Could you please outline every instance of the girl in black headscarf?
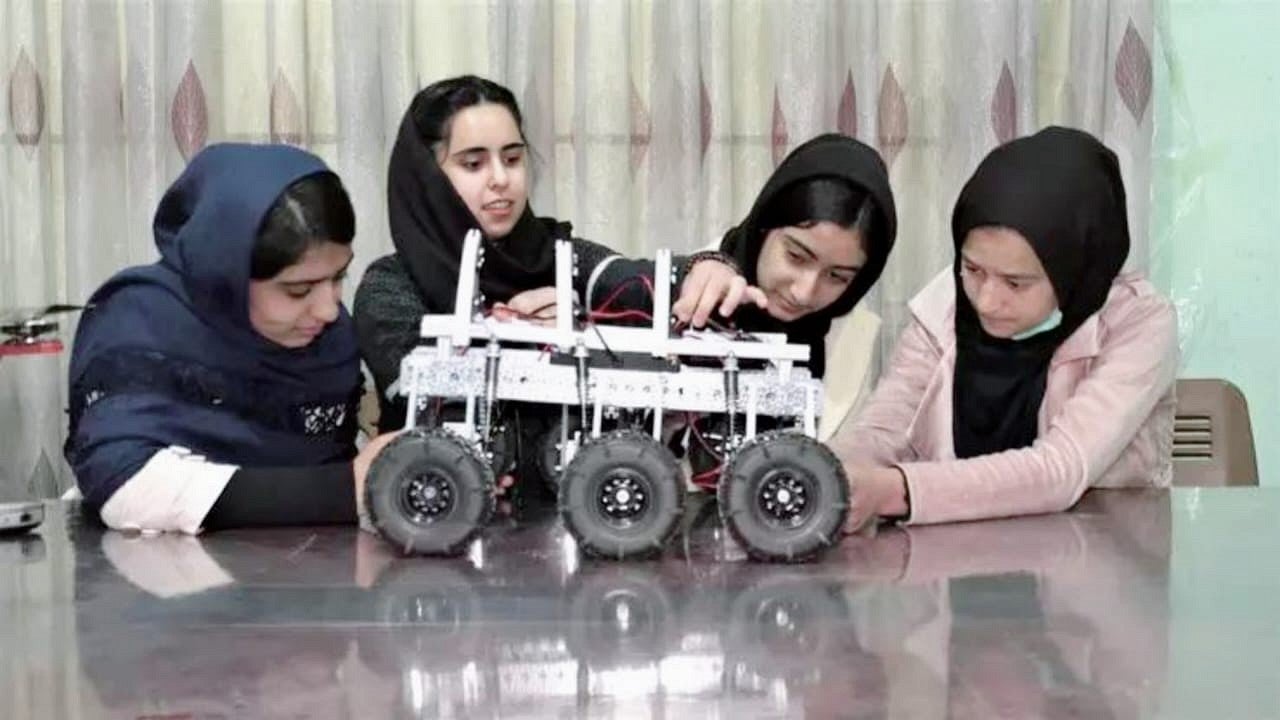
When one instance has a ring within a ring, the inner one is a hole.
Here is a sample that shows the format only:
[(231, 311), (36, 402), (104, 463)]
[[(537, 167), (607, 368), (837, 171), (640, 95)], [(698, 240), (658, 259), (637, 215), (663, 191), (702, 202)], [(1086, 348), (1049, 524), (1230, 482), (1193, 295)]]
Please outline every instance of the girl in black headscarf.
[[(723, 260), (739, 269), (747, 286), (760, 289), (766, 302), (745, 304), (727, 313), (713, 306), (706, 308), (732, 317), (733, 326), (742, 331), (786, 334), (789, 342), (811, 346), (808, 368), (815, 377), (825, 377), (829, 356), (827, 343), (835, 321), (850, 314), (881, 275), (896, 237), (896, 211), (886, 167), (875, 150), (851, 137), (826, 133), (797, 146), (766, 181), (745, 220), (728, 230), (715, 245)], [(617, 259), (607, 263), (600, 275), (612, 285), (617, 277), (645, 271), (646, 261)], [(620, 295), (623, 306), (643, 306), (648, 297), (640, 290), (630, 290)], [(872, 337), (879, 320), (871, 319)]]
[(996, 148), (979, 166), (960, 194), (951, 222), (957, 257), (950, 271), (942, 273), (911, 302), (913, 321), (904, 333), (893, 362), (855, 423), (837, 442), (855, 489), (850, 528), (877, 514), (922, 523), (1058, 511), (1071, 507), (1089, 486), (1166, 485), (1170, 484), (1174, 378), (1177, 364), (1176, 318), (1172, 305), (1141, 277), (1120, 272), (1130, 250), (1125, 193), (1116, 156), (1092, 136), (1076, 130), (1053, 127)]
[[(601, 245), (571, 236), (570, 223), (535, 216), (528, 203), (527, 151), (520, 110), (510, 90), (483, 78), (463, 76), (437, 82), (417, 93), (402, 121), (389, 164), (388, 201), (390, 228), (396, 252), (370, 264), (356, 293), (353, 311), (361, 354), (374, 376), (380, 404), (379, 427), (387, 431), (403, 427), (407, 403), (396, 387), (402, 358), (418, 344), (421, 315), (452, 312), (459, 273), (463, 238), (473, 227), (483, 231), (485, 256), (478, 276), (486, 309), (498, 316), (511, 315), (549, 322), (554, 317), (554, 249), (556, 239), (572, 240), (576, 267), (575, 290), (582, 305), (592, 308), (629, 277), (614, 273), (605, 278), (596, 270), (616, 254)], [(763, 298), (719, 255), (678, 259), (680, 293), (672, 308), (677, 317), (700, 326), (708, 313), (697, 314), (702, 306), (718, 304), (731, 311), (742, 300), (763, 302)], [(545, 429), (546, 409), (512, 406), (511, 425), (520, 425), (515, 442), (536, 437)]]
[(830, 133), (809, 140), (791, 152), (764, 185), (747, 217), (723, 236), (719, 248), (735, 260), (750, 285), (761, 287), (769, 301), (765, 307), (743, 307), (735, 317), (738, 326), (749, 331), (785, 333), (789, 341), (811, 346), (810, 370), (817, 378), (826, 375), (826, 338), (834, 320), (848, 315), (880, 277), (896, 237), (896, 211), (886, 168), (880, 156), (870, 147), (850, 137)]
[[(716, 245), (724, 258), (740, 269), (748, 286), (758, 288), (765, 297), (765, 304), (743, 304), (736, 312), (714, 307), (738, 330), (753, 333), (780, 333), (790, 342), (810, 346), (809, 371), (824, 382), (824, 405), (817, 436), (823, 441), (831, 437), (855, 405), (863, 390), (878, 332), (879, 317), (858, 305), (881, 275), (896, 237), (896, 210), (885, 164), (874, 149), (846, 135), (824, 134), (799, 145), (783, 161), (765, 183), (745, 220), (728, 230)], [(715, 442), (723, 422), (715, 416), (699, 420), (689, 446), (692, 477), (711, 483), (720, 462)], [(612, 286), (628, 275), (651, 272), (645, 261), (617, 259), (607, 260), (600, 275)], [(620, 305), (647, 307), (648, 296), (638, 288), (621, 294)]]

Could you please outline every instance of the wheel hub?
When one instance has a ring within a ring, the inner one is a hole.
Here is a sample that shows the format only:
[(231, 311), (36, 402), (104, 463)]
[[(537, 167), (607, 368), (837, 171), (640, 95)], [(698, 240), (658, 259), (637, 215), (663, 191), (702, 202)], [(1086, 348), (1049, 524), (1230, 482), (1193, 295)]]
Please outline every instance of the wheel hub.
[(632, 471), (621, 470), (611, 473), (601, 485), (598, 498), (600, 509), (607, 518), (613, 521), (626, 522), (633, 520), (644, 512), (647, 507), (647, 496), (640, 477)]
[(792, 525), (800, 524), (807, 516), (811, 507), (809, 483), (788, 471), (776, 470), (767, 474), (760, 486), (758, 498), (759, 507), (767, 519), (779, 524)]
[(437, 472), (429, 471), (412, 477), (406, 484), (402, 493), (402, 503), (413, 521), (419, 523), (428, 523), (448, 514), (454, 505), (455, 493), (452, 481)]

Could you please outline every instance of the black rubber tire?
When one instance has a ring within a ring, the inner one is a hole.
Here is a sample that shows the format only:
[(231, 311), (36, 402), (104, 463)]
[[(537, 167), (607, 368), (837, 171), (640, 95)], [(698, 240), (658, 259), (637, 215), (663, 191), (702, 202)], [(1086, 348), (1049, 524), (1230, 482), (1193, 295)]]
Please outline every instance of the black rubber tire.
[[(409, 430), (386, 446), (373, 462), (366, 479), (365, 504), (374, 526), (387, 541), (405, 555), (435, 555), (450, 556), (460, 554), (487, 524), (494, 510), (494, 480), (491, 468), (470, 442), (443, 428)], [(449, 493), (446, 506), (433, 518), (416, 512), (409, 504), (412, 483), (426, 477)]]
[[(565, 525), (584, 553), (591, 556), (621, 560), (656, 556), (661, 553), (667, 540), (676, 529), (681, 515), (685, 491), (683, 473), (671, 452), (647, 434), (631, 429), (613, 432), (588, 441), (579, 448), (563, 474), (559, 495), (559, 509)], [(608, 485), (615, 482), (624, 482), (634, 489), (623, 502), (635, 501), (638, 506), (630, 517), (610, 517), (605, 505), (608, 500), (605, 495)]]
[(566, 643), (571, 654), (597, 670), (606, 670), (621, 666), (653, 663), (667, 655), (677, 643), (679, 635), (677, 611), (669, 590), (656, 567), (608, 564), (583, 566), (575, 576), (569, 590)]
[[(849, 505), (849, 487), (842, 465), (830, 450), (814, 439), (793, 431), (773, 431), (753, 437), (736, 450), (720, 478), (718, 496), (721, 518), (733, 536), (752, 559), (771, 562), (803, 562), (813, 558), (840, 540)], [(775, 517), (766, 506), (771, 495), (765, 495), (779, 482), (786, 483), (790, 500), (802, 492), (801, 508), (794, 517)]]

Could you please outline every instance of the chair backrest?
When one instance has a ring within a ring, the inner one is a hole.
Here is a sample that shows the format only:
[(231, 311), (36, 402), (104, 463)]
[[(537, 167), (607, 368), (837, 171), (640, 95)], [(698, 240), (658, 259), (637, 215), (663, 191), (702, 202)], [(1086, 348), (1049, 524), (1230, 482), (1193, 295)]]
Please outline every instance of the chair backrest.
[(1254, 442), (1246, 399), (1238, 387), (1228, 381), (1219, 379), (1179, 379), (1176, 387), (1177, 401), (1173, 448), (1173, 483), (1177, 486), (1205, 486), (1258, 485), (1258, 476)]

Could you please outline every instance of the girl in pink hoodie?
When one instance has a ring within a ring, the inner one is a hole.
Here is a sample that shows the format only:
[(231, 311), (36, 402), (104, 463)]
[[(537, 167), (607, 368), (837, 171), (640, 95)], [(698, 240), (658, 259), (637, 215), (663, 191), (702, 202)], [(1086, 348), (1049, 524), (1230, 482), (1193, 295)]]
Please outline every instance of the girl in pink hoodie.
[(912, 318), (884, 375), (854, 422), (846, 424), (831, 445), (844, 461), (854, 491), (847, 531), (876, 518), (932, 523), (1062, 511), (1072, 506), (1089, 487), (1166, 486), (1170, 483), (1177, 340), (1175, 309), (1147, 280), (1121, 270), (1130, 248), (1125, 195), (1116, 155), (1084, 131), (1052, 127), (996, 148), (981, 163), (960, 194), (951, 223), (957, 259), (910, 302)]

